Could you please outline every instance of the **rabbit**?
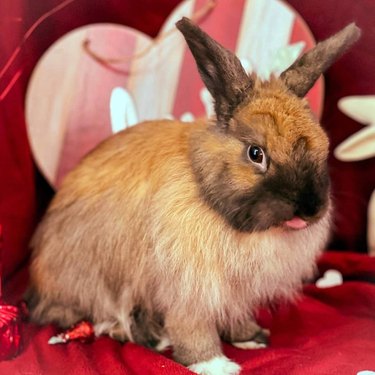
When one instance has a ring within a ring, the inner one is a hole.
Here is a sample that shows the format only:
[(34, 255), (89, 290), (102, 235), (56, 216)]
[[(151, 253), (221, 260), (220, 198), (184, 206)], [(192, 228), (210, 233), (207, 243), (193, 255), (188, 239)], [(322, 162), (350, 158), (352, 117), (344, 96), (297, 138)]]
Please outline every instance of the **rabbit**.
[(104, 333), (122, 341), (130, 340), (159, 350), (172, 345), (174, 359), (199, 374), (239, 374), (240, 366), (226, 357), (221, 350), (221, 339), (243, 349), (265, 347), (269, 332), (258, 325), (254, 317), (258, 307), (279, 301), (292, 301), (298, 293), (304, 280), (313, 276), (316, 258), (324, 247), (329, 236), (331, 217), (330, 182), (327, 168), (328, 138), (312, 114), (304, 97), (321, 73), (359, 37), (360, 31), (353, 23), (306, 53), (278, 77), (263, 82), (254, 75), (247, 75), (236, 56), (215, 41), (189, 19), (184, 18), (176, 23), (192, 53), (203, 81), (214, 99), (215, 118), (188, 123), (170, 120), (144, 122), (113, 135), (95, 148), (68, 174), (32, 238), (32, 259), (30, 269), (30, 287), (26, 294), (33, 321), (40, 324), (53, 323), (65, 328), (82, 319), (92, 319), (97, 334)]

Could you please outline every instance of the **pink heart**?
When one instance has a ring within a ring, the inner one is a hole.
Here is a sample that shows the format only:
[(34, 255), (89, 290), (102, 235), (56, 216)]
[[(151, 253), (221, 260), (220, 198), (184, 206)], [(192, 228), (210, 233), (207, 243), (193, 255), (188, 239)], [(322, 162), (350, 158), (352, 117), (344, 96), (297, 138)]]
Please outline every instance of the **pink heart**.
[[(89, 25), (72, 31), (52, 45), (38, 63), (33, 73), (28, 89), (26, 100), (26, 118), (31, 146), (37, 164), (52, 186), (58, 187), (66, 173), (72, 169), (84, 155), (104, 139), (120, 128), (122, 119), (125, 127), (127, 122), (132, 125), (134, 116), (139, 121), (169, 117), (188, 119), (204, 116), (210, 109), (210, 103), (192, 57), (180, 33), (172, 30), (176, 21), (183, 16), (191, 17), (206, 4), (206, 0), (190, 0), (181, 3), (166, 21), (159, 35), (157, 43), (146, 35), (124, 26), (108, 24)], [(276, 50), (303, 40), (309, 50), (314, 44), (314, 40), (302, 19), (288, 6), (279, 0), (220, 0), (212, 12), (199, 22), (201, 27), (222, 44), (235, 51), (240, 58), (254, 68), (262, 69), (270, 63)], [(308, 95), (313, 111), (319, 116), (321, 111), (323, 85), (320, 79)], [(126, 57), (121, 63), (106, 65), (98, 63), (84, 50), (83, 45), (86, 39), (90, 39), (90, 49), (100, 56), (111, 58)]]

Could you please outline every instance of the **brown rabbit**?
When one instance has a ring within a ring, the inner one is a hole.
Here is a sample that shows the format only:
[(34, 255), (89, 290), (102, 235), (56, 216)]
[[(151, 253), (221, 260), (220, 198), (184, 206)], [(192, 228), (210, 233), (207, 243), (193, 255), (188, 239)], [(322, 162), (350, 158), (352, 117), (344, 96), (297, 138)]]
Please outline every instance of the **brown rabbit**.
[(278, 78), (265, 82), (246, 74), (236, 56), (221, 46), (185, 17), (177, 23), (193, 54), (203, 80), (215, 101), (216, 118), (191, 124), (175, 121), (146, 122), (112, 136), (87, 155), (67, 177), (53, 200), (32, 241), (31, 285), (27, 294), (33, 320), (42, 324), (52, 322), (66, 327), (85, 317), (94, 322), (97, 333), (105, 333), (122, 340), (130, 340), (160, 349), (171, 343), (175, 359), (199, 374), (237, 374), (241, 368), (221, 354), (220, 338), (242, 348), (263, 347), (268, 333), (257, 325), (253, 318), (256, 308), (270, 301), (291, 299), (300, 288), (303, 280), (313, 275), (315, 259), (324, 247), (329, 234), (331, 203), (327, 166), (328, 138), (312, 115), (304, 96), (322, 72), (359, 37), (359, 29), (352, 24), (306, 53)]

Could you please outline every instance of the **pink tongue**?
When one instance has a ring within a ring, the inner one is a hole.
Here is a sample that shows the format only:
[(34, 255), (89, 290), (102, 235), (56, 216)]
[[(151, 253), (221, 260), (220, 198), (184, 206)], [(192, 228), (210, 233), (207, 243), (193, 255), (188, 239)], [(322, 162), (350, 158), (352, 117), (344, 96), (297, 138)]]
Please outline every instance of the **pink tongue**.
[(292, 219), (285, 222), (285, 225), (290, 228), (295, 229), (302, 229), (307, 227), (307, 222), (302, 219), (301, 218), (296, 216)]

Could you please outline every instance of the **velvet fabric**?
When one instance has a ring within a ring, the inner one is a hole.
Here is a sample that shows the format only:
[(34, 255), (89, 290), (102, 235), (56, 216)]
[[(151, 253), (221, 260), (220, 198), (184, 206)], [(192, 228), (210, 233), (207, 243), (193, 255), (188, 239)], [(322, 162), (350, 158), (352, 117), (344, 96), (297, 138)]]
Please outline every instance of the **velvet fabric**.
[[(312, 285), (306, 286), (303, 297), (294, 305), (279, 307), (271, 314), (266, 314), (262, 317), (264, 324), (272, 329), (270, 349), (255, 351), (243, 351), (224, 344), (226, 355), (242, 364), (245, 374), (354, 374), (361, 370), (375, 370), (375, 259), (349, 252), (366, 252), (366, 213), (368, 200), (375, 185), (375, 159), (353, 163), (342, 163), (331, 155), (329, 161), (335, 207), (334, 229), (330, 249), (342, 250), (336, 253), (328, 252), (319, 264), (322, 272), (328, 268), (340, 269), (344, 275), (344, 285), (321, 290)], [(76, 0), (41, 24), (26, 42), (22, 43), (25, 32), (43, 13), (64, 2), (60, 0), (14, 0), (0, 3), (0, 131), (0, 223), (3, 227), (3, 280), (7, 300), (15, 301), (21, 296), (27, 282), (28, 241), (53, 192), (35, 167), (28, 142), (24, 116), (24, 99), (28, 81), (35, 64), (49, 46), (68, 31), (86, 24), (101, 22), (119, 23), (139, 30), (154, 37), (167, 16), (181, 0), (104, 0)], [(290, 0), (289, 4), (301, 14), (317, 39), (323, 39), (354, 20), (363, 30), (362, 38), (352, 50), (327, 71), (325, 78), (326, 89), (322, 123), (331, 140), (331, 151), (347, 137), (360, 129), (361, 125), (341, 113), (337, 107), (337, 101), (343, 96), (375, 94), (375, 55), (373, 47), (375, 43), (374, 0)], [(51, 347), (47, 345), (48, 338), (57, 331), (51, 326), (41, 328), (25, 324), (25, 350), (19, 357), (11, 361), (0, 363), (0, 374), (183, 374), (189, 371), (170, 360), (170, 353), (160, 355), (133, 344), (121, 345), (105, 336), (88, 345), (74, 343), (64, 346)], [(3, 75), (1, 70), (9, 57), (20, 43), (21, 51)], [(19, 76), (12, 86), (12, 78)]]

